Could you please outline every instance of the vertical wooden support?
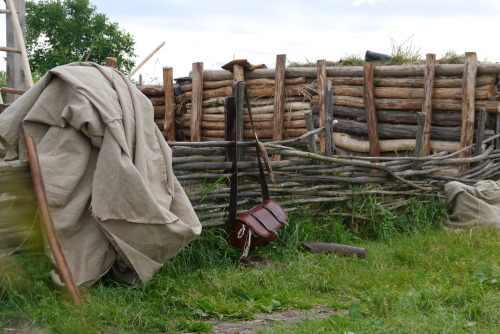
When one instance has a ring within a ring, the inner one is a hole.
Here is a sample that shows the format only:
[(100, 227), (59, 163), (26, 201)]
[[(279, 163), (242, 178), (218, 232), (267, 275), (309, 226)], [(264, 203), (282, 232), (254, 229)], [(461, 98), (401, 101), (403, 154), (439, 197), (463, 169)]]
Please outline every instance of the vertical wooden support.
[(105, 60), (105, 66), (111, 67), (116, 69), (118, 64), (117, 58), (113, 57), (107, 57)]
[[(380, 156), (379, 140), (377, 124), (377, 118), (375, 105), (374, 90), (374, 65), (369, 62), (364, 62), (363, 89), (363, 96), (364, 106), (367, 122), (368, 134), (370, 153), (370, 157), (375, 157)], [(376, 160), (371, 162), (377, 162)]]
[[(425, 133), (425, 128), (427, 124), (427, 120), (430, 116), (424, 112), (418, 112), (418, 121), (416, 137), (415, 157), (421, 157), (425, 155)], [(415, 161), (413, 164), (413, 169), (421, 169), (422, 161)], [(429, 147), (429, 151), (426, 155), (429, 155), (430, 151)]]
[[(243, 141), (244, 112), (245, 92), (245, 82), (239, 81), (237, 85), (236, 100), (236, 114), (235, 118), (236, 140), (239, 142)], [(241, 160), (242, 156), (242, 150), (238, 150), (237, 160)]]
[(482, 108), (481, 108), (478, 114), (477, 127), (476, 139), (475, 141), (476, 145), (475, 152), (475, 156), (482, 154), (482, 142), (484, 139), (485, 128), (486, 124), (487, 114), (486, 109)]
[[(326, 79), (326, 60), (317, 60), (317, 83), (318, 87), (319, 109), (319, 127), (322, 127), (326, 125), (325, 99)], [(319, 133), (319, 151), (324, 153), (326, 150), (326, 141), (324, 132)]]
[[(273, 141), (279, 141), (283, 139), (283, 126), (284, 128), (283, 120), (285, 104), (285, 78), (286, 56), (285, 54), (281, 54), (276, 57), (275, 83), (274, 92), (274, 104), (273, 127)], [(273, 160), (276, 161), (282, 160), (280, 155), (273, 155)]]
[[(308, 132), (314, 130), (314, 122), (312, 112), (311, 110), (305, 110), (304, 113), (306, 124), (306, 128)], [(316, 141), (314, 135), (308, 137), (308, 147), (310, 152), (313, 153), (317, 153)]]
[(235, 82), (240, 81), (244, 81), (244, 68), (240, 65), (237, 64), (233, 65), (233, 77)]
[[(25, 0), (8, 0), (5, 7), (9, 10), (12, 6), (16, 9), (6, 16), (6, 46), (21, 49), (22, 54), (8, 52), (6, 56), (7, 63), (6, 72), (7, 81), (5, 86), (20, 90), (24, 90), (33, 86), (33, 81), (26, 52), (24, 40), (25, 32)], [(21, 95), (11, 94), (7, 94), (7, 103), (11, 103), (18, 99)], [(17, 34), (22, 35), (23, 39), (21, 40), (17, 38)], [(27, 68), (28, 74), (23, 70), (23, 66)]]
[[(500, 114), (496, 114), (495, 117), (495, 134), (500, 134)], [(498, 139), (495, 139), (495, 149), (498, 150), (500, 149), (500, 138), (496, 138)]]
[[(470, 146), (473, 142), (475, 107), (475, 86), (477, 71), (477, 56), (475, 52), (466, 52), (462, 86), (462, 123), (461, 132), (460, 149)], [(459, 156), (461, 158), (467, 158), (471, 156), (471, 150), (466, 150), (468, 151), (461, 152)], [(469, 168), (468, 164), (460, 166), (459, 170), (463, 170)]]
[(173, 67), (163, 67), (163, 81), (164, 85), (165, 105), (165, 118), (164, 129), (167, 133), (167, 141), (175, 141), (175, 112), (174, 95), (173, 72)]
[(32, 135), (26, 135), (24, 138), (35, 192), (44, 229), (46, 233), (47, 239), (55, 261), (58, 270), (62, 280), (71, 296), (74, 303), (80, 306), (84, 304), (73, 278), (60, 245), (52, 218), (50, 212), (46, 194), (45, 188), (35, 142)]
[(424, 95), (423, 99), (422, 112), (427, 115), (426, 120), (423, 130), (422, 145), (422, 153), (424, 157), (430, 155), (431, 142), (430, 137), (431, 124), (432, 114), (432, 99), (434, 87), (435, 71), (436, 58), (435, 54), (426, 54), (426, 65), (424, 77)]
[(333, 140), (333, 101), (332, 84), (332, 80), (326, 80), (325, 95), (324, 102), (325, 100), (325, 132), (324, 130), (325, 136), (325, 155), (330, 157), (333, 156), (335, 150)]
[(190, 138), (192, 142), (201, 142), (201, 123), (202, 113), (203, 91), (203, 62), (198, 62), (192, 64), (192, 104), (191, 117), (190, 130), (191, 138)]

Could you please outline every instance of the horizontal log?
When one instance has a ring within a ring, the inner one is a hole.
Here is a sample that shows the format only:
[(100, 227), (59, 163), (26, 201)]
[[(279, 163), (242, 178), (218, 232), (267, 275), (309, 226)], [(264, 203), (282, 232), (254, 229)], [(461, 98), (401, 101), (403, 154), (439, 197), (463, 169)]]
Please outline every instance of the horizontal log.
[[(234, 81), (235, 80), (229, 79), (228, 80), (216, 81), (204, 81), (203, 86), (204, 89), (213, 89), (227, 86), (231, 86)], [(261, 78), (263, 79), (244, 80), (248, 86), (263, 85), (271, 85), (271, 86), (275, 84), (275, 80), (271, 79)], [(287, 85), (301, 84), (307, 82), (307, 78), (303, 77), (287, 79), (285, 81), (286, 86)], [(192, 91), (192, 84), (182, 85), (181, 90), (184, 92)]]
[(154, 118), (157, 119), (164, 119), (165, 117), (166, 108), (165, 105), (156, 105), (158, 106), (153, 106), (154, 110)]
[[(416, 138), (417, 130), (417, 126), (413, 125), (378, 123), (377, 127), (379, 138), (396, 139), (411, 139)], [(336, 132), (346, 133), (351, 135), (364, 136), (368, 136), (368, 128), (366, 123), (336, 117), (338, 121), (334, 128)], [(439, 127), (435, 126), (431, 128), (431, 139), (436, 140), (441, 140), (460, 141), (461, 128), (460, 126), (454, 127)], [(491, 136), (494, 134), (494, 130), (485, 130), (485, 136)]]
[[(375, 104), (377, 109), (411, 110), (416, 110), (420, 111), (422, 108), (422, 99), (399, 99), (375, 98)], [(452, 111), (461, 110), (462, 106), (461, 100), (455, 99), (433, 99), (432, 104), (433, 109), (438, 110), (445, 110)], [(335, 95), (333, 97), (334, 105), (339, 105), (350, 106), (360, 108), (364, 108), (363, 98), (357, 97)], [(476, 110), (483, 108), (492, 113), (498, 113), (499, 109), (500, 101), (476, 100), (475, 102)], [(317, 104), (318, 100), (316, 96), (311, 99), (311, 104)]]
[[(400, 124), (402, 123), (417, 124), (418, 120), (417, 121), (418, 115), (416, 111), (392, 110), (377, 110), (377, 120), (381, 123), (393, 123)], [(431, 124), (441, 126), (461, 126), (461, 111), (443, 111), (435, 110), (432, 114)], [(360, 108), (344, 106), (334, 106), (333, 111), (333, 115), (339, 117), (345, 117), (357, 120), (358, 121), (366, 121), (366, 116), (364, 110)], [(312, 111), (316, 111), (317, 106), (314, 106)]]
[[(370, 153), (369, 142), (367, 141), (356, 139), (344, 133), (334, 132), (333, 136), (335, 145), (351, 151), (366, 153)], [(415, 150), (416, 139), (398, 139), (396, 140), (379, 140), (380, 152), (402, 151)], [(435, 153), (444, 151), (449, 152), (454, 152), (459, 150), (460, 146), (459, 142), (431, 140), (431, 152)]]
[[(403, 87), (424, 88), (424, 77), (418, 78), (411, 77), (409, 78), (378, 78), (374, 80), (374, 85), (377, 87)], [(434, 86), (436, 88), (462, 88), (462, 78), (436, 78)], [(363, 85), (363, 81), (362, 77), (333, 77), (332, 80), (333, 85)], [(476, 87), (495, 84), (495, 76), (489, 75), (483, 75), (476, 78)]]
[[(295, 111), (302, 110), (306, 110), (311, 109), (311, 104), (307, 102), (290, 102), (285, 104), (285, 110)], [(252, 107), (252, 114), (254, 114), (274, 112), (274, 105), (266, 105), (262, 106)], [(218, 107), (202, 108), (203, 113), (212, 114), (223, 114), (225, 107), (223, 106), (216, 106)], [(246, 107), (243, 112), (248, 113), (248, 109)]]
[[(284, 129), (284, 137), (297, 137), (303, 135), (308, 131), (305, 129)], [(207, 137), (215, 137), (220, 138), (224, 137), (224, 130), (203, 130), (202, 128), (201, 135)], [(274, 131), (272, 130), (255, 130), (259, 138), (272, 138)], [(254, 138), (254, 134), (253, 134), (252, 130), (243, 130), (243, 138)], [(183, 130), (183, 135), (190, 136), (190, 131), (188, 130)]]
[[(269, 97), (274, 96), (274, 86), (255, 86), (253, 87), (249, 87), (249, 93), (253, 98), (264, 97)], [(289, 85), (285, 87), (285, 92), (287, 96), (297, 96), (309, 94), (310, 95), (315, 93), (304, 84), (299, 84), (297, 85)], [(232, 88), (233, 87), (229, 86), (219, 88), (210, 90), (203, 90), (203, 98), (206, 99), (217, 97), (228, 96), (232, 96)], [(192, 96), (192, 92), (185, 92), (182, 96), (189, 100)]]
[[(424, 88), (396, 87), (375, 87), (375, 98), (393, 98), (416, 99), (422, 99), (424, 95)], [(462, 99), (462, 88), (434, 88), (433, 93), (433, 99)], [(363, 95), (363, 86), (341, 85), (336, 85), (332, 87), (333, 95), (353, 96), (362, 97)], [(475, 99), (490, 99), (495, 97), (496, 90), (494, 84), (486, 85), (477, 88), (475, 92)]]
[[(375, 67), (374, 72), (375, 77), (424, 77), (425, 65), (380, 65)], [(363, 66), (336, 66), (334, 67), (327, 67), (327, 77), (363, 77)], [(298, 77), (317, 78), (317, 67), (289, 67), (285, 69), (285, 78), (291, 78)], [(463, 74), (464, 64), (436, 64), (436, 76), (457, 76)], [(224, 70), (204, 70), (203, 75), (205, 80), (210, 80), (215, 81), (232, 79), (232, 72)], [(274, 78), (275, 73), (275, 69), (258, 69), (246, 73), (246, 79), (269, 78)], [(495, 75), (500, 73), (500, 63), (490, 64), (478, 64), (478, 75), (491, 74)]]
[[(220, 121), (219, 122), (211, 121), (202, 121), (201, 125), (202, 129), (213, 130), (225, 130), (225, 123)], [(287, 129), (305, 128), (306, 124), (305, 120), (295, 120), (289, 121), (285, 120), (283, 123), (284, 128)], [(273, 125), (272, 120), (270, 121), (254, 122), (255, 129), (272, 129)], [(252, 127), (251, 122), (243, 122), (244, 129), (251, 129)], [(186, 120), (182, 122), (182, 127), (189, 128), (190, 124), (190, 120)]]
[[(299, 110), (301, 111), (297, 111), (285, 112), (284, 119), (288, 120), (292, 120), (305, 119), (304, 110)], [(202, 121), (224, 121), (224, 114), (202, 114)], [(256, 114), (252, 116), (254, 121), (258, 122), (261, 121), (268, 121), (273, 119), (273, 113), (265, 113), (263, 114)], [(191, 116), (191, 113), (186, 113), (181, 117), (181, 121), (190, 120)], [(250, 118), (248, 114), (244, 114), (243, 119), (245, 121), (250, 121)]]
[(149, 85), (147, 86), (140, 86), (136, 87), (145, 95), (150, 96), (162, 96), (165, 94), (164, 87), (163, 85)]

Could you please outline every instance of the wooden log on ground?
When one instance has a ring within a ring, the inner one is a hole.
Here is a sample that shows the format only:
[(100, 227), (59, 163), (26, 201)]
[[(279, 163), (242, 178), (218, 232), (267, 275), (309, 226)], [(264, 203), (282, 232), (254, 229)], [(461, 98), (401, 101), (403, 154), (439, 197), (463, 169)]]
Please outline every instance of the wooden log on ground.
[[(466, 58), (464, 68), (462, 92), (462, 123), (460, 144), (462, 149), (472, 144), (474, 132), (475, 100), (474, 98), (475, 94), (475, 80), (477, 73), (477, 66), (478, 66), (476, 53), (471, 52), (467, 52), (465, 56)], [(467, 158), (471, 156), (471, 151), (468, 150), (460, 153), (460, 158)], [(467, 169), (469, 165), (462, 165), (459, 169)]]
[[(336, 146), (353, 151), (357, 152), (370, 153), (369, 142), (367, 141), (356, 139), (347, 134), (343, 133), (334, 132), (334, 139)], [(379, 148), (381, 152), (404, 151), (415, 150), (416, 143), (416, 139), (399, 139), (395, 140), (379, 140)], [(459, 150), (459, 142), (445, 141), (437, 141), (431, 140), (431, 152), (440, 152), (444, 151), (449, 152), (454, 152)]]
[(436, 58), (435, 54), (426, 54), (426, 66), (424, 78), (423, 100), (422, 113), (426, 116), (419, 116), (419, 120), (424, 120), (421, 137), (420, 139), (417, 131), (417, 143), (421, 140), (421, 146), (417, 145), (417, 148), (422, 151), (417, 152), (418, 156), (426, 156), (430, 154), (430, 132), (432, 120), (432, 104), (433, 94), (435, 91), (434, 87), (435, 77), (435, 64)]
[[(393, 99), (375, 98), (375, 105), (377, 109), (406, 110), (416, 110), (420, 111), (422, 108), (422, 99)], [(462, 101), (458, 99), (433, 99), (432, 106), (433, 110), (448, 110), (453, 111), (462, 109)], [(363, 99), (358, 97), (344, 96), (340, 96), (334, 95), (333, 99), (336, 106), (337, 105), (351, 106), (353, 107), (364, 108)], [(499, 111), (500, 101), (476, 100), (476, 109), (485, 108), (487, 112), (498, 113)], [(318, 103), (317, 97), (313, 97), (310, 102), (314, 105)]]
[[(390, 124), (384, 123), (378, 123), (378, 135), (380, 138), (395, 139), (399, 138), (404, 139), (412, 139), (416, 137), (417, 131), (417, 126), (413, 125)], [(359, 136), (369, 136), (369, 129), (366, 123), (358, 122), (353, 120), (337, 118), (338, 122), (335, 126), (335, 131)], [(430, 135), (432, 140), (443, 140), (460, 141), (461, 135), (461, 127), (438, 127), (436, 126), (431, 128)], [(494, 134), (494, 130), (485, 130), (486, 136), (491, 136)]]
[[(381, 65), (376, 68), (374, 73), (375, 77), (424, 77), (425, 65)], [(334, 67), (327, 67), (327, 77), (363, 77), (363, 66), (336, 66)], [(299, 77), (316, 78), (317, 72), (316, 67), (288, 67), (285, 72), (285, 77), (290, 78)], [(463, 74), (464, 64), (438, 64), (436, 67), (436, 76), (457, 76)], [(216, 81), (232, 79), (232, 72), (224, 70), (205, 70), (204, 73), (206, 80)], [(247, 79), (270, 78), (274, 78), (274, 69), (257, 69), (247, 73)], [(500, 74), (500, 63), (490, 64), (478, 64), (478, 75), (491, 74)]]

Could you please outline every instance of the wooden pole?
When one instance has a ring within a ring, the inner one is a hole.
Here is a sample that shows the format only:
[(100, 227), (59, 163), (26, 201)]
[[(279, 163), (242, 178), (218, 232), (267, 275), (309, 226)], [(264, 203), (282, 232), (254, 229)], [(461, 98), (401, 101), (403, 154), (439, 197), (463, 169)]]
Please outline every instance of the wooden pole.
[(475, 156), (478, 156), (482, 154), (482, 143), (484, 139), (485, 133), (485, 128), (487, 116), (487, 111), (483, 108), (481, 108), (478, 114), (477, 130), (476, 137), (476, 141)]
[(174, 96), (173, 73), (173, 67), (163, 67), (163, 81), (164, 85), (165, 105), (165, 119), (164, 130), (167, 131), (167, 141), (175, 141), (175, 107)]
[(368, 135), (370, 150), (370, 156), (375, 157), (380, 156), (379, 141), (377, 125), (377, 119), (375, 106), (374, 89), (374, 65), (369, 62), (364, 62), (364, 73), (363, 98), (368, 130)]
[(165, 45), (165, 42), (163, 42), (155, 48), (145, 59), (130, 72), (126, 77), (130, 79), (148, 60), (155, 54), (155, 53)]
[(435, 68), (436, 58), (435, 54), (426, 54), (426, 67), (424, 77), (424, 95), (423, 99), (422, 112), (426, 115), (425, 122), (423, 130), (422, 143), (422, 154), (426, 156), (430, 155), (430, 132), (432, 116), (432, 98), (434, 90), (435, 74)]
[[(475, 110), (475, 84), (478, 64), (477, 61), (477, 56), (475, 52), (466, 52), (465, 57), (465, 63), (463, 76), (462, 97), (462, 119), (461, 138), (460, 142), (461, 148), (467, 147), (473, 143), (474, 122)], [(459, 156), (461, 158), (467, 158), (471, 156), (471, 150), (466, 150), (468, 151), (461, 152)], [(460, 166), (460, 170), (466, 169), (469, 167), (468, 163)]]
[[(315, 130), (314, 129), (314, 122), (312, 112), (309, 110), (304, 112), (306, 124), (307, 132)], [(315, 136), (309, 136), (308, 139), (308, 147), (310, 152), (313, 153), (317, 153), (317, 150)]]
[[(326, 77), (326, 60), (317, 60), (317, 82), (318, 88), (319, 110), (319, 127), (323, 127), (326, 123), (325, 102)], [(326, 141), (324, 133), (319, 133), (319, 151), (324, 153), (326, 150)]]
[(240, 81), (244, 81), (244, 70), (242, 66), (238, 64), (234, 64), (236, 65), (233, 65), (233, 77), (235, 82)]
[[(236, 140), (240, 142), (243, 141), (244, 110), (245, 92), (245, 84), (243, 81), (239, 81), (237, 85), (236, 100), (236, 104), (235, 127), (235, 132)], [(242, 150), (237, 150), (236, 159), (241, 160), (242, 156)], [(240, 178), (238, 182), (242, 181)]]
[(333, 156), (334, 152), (333, 135), (333, 105), (332, 84), (332, 80), (326, 80), (327, 82), (325, 89), (324, 107), (325, 117), (325, 156)]
[[(283, 136), (283, 121), (284, 109), (286, 100), (285, 93), (285, 78), (286, 58), (286, 54), (281, 54), (276, 57), (275, 81), (274, 94), (274, 104), (273, 127), (273, 141), (278, 141), (282, 140)], [(282, 160), (280, 155), (273, 155), (273, 160), (276, 161)]]
[(107, 57), (105, 60), (105, 66), (111, 67), (116, 69), (118, 64), (117, 58), (113, 57)]
[(83, 302), (72, 276), (71, 272), (68, 266), (63, 252), (60, 245), (50, 212), (41, 171), (35, 142), (31, 135), (24, 136), (33, 183), (41, 217), (48, 241), (58, 269), (62, 279), (74, 303), (79, 306), (83, 305)]
[[(500, 134), (500, 114), (496, 114), (495, 117), (495, 134)], [(499, 150), (500, 148), (500, 138), (497, 138), (495, 141), (495, 149)]]
[[(424, 154), (425, 144), (429, 145), (429, 151), (430, 153), (430, 131), (429, 134), (429, 142), (425, 143), (424, 134), (425, 128), (428, 122), (427, 123), (428, 114), (424, 112), (418, 112), (418, 122), (416, 138), (415, 157), (422, 157)], [(422, 164), (420, 161), (415, 161), (413, 164), (413, 169), (420, 169)]]
[(201, 119), (202, 115), (203, 95), (203, 62), (198, 62), (192, 64), (192, 83), (193, 87), (192, 94), (191, 120), (190, 129), (190, 136), (192, 142), (197, 142), (201, 141)]

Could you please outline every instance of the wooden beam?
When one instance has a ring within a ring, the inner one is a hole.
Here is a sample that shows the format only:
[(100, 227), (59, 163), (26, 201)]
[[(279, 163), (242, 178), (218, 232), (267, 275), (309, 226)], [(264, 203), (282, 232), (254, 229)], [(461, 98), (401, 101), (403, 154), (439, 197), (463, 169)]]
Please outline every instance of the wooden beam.
[(233, 77), (235, 82), (240, 81), (244, 81), (244, 70), (242, 66), (238, 64), (234, 64), (236, 65), (233, 65)]
[[(462, 98), (462, 121), (461, 138), (460, 142), (461, 148), (471, 145), (473, 142), (474, 125), (475, 105), (475, 85), (478, 65), (476, 52), (467, 52), (465, 55), (465, 63), (463, 75)], [(460, 158), (467, 158), (471, 156), (471, 149), (460, 153)], [(460, 166), (460, 170), (467, 169), (470, 165), (466, 164)]]
[(192, 83), (193, 87), (192, 94), (192, 100), (190, 132), (190, 137), (192, 142), (197, 142), (201, 141), (201, 119), (202, 113), (203, 91), (203, 62), (197, 62), (192, 64)]
[(478, 122), (476, 134), (476, 139), (475, 156), (478, 156), (482, 154), (482, 143), (484, 139), (485, 135), (485, 128), (486, 124), (487, 114), (486, 110), (483, 108), (481, 108), (478, 115)]
[(370, 156), (375, 157), (380, 156), (379, 141), (377, 125), (377, 118), (375, 106), (374, 90), (374, 86), (373, 82), (374, 78), (374, 67), (373, 63), (365, 62), (364, 65), (364, 73), (363, 98), (368, 130), (368, 135), (370, 150)]
[[(317, 89), (318, 93), (319, 111), (319, 127), (323, 127), (326, 123), (325, 102), (326, 75), (326, 60), (317, 60), (317, 83), (318, 87)], [(323, 132), (319, 134), (319, 150), (324, 153), (326, 150), (326, 142), (325, 135)]]
[(117, 69), (118, 62), (117, 58), (113, 57), (106, 57), (105, 62), (105, 66)]
[[(283, 118), (285, 102), (286, 97), (285, 94), (285, 78), (286, 58), (286, 54), (281, 54), (276, 57), (275, 81), (274, 94), (274, 108), (275, 106), (273, 121), (273, 141), (279, 141), (283, 139)], [(273, 155), (273, 160), (276, 161), (282, 160), (280, 155)]]
[(325, 107), (325, 129), (324, 133), (325, 133), (324, 137), (325, 141), (325, 156), (333, 156), (335, 148), (333, 141), (333, 108), (332, 81), (328, 79), (326, 81), (324, 105)]
[(167, 141), (175, 141), (175, 110), (174, 95), (173, 72), (173, 67), (163, 67), (163, 78), (165, 101), (165, 111), (164, 118), (165, 120), (164, 129), (167, 133)]
[[(426, 156), (430, 155), (430, 132), (432, 116), (432, 98), (434, 90), (435, 74), (435, 68), (436, 58), (435, 54), (426, 54), (426, 67), (424, 77), (424, 95), (423, 99), (422, 112), (427, 116), (424, 118), (425, 122), (423, 129), (422, 138), (422, 155)], [(417, 137), (417, 142), (419, 139)], [(420, 115), (419, 118), (420, 121)]]

